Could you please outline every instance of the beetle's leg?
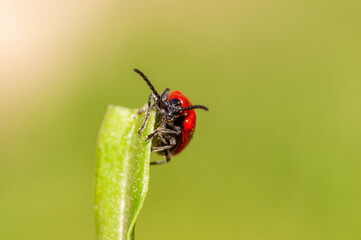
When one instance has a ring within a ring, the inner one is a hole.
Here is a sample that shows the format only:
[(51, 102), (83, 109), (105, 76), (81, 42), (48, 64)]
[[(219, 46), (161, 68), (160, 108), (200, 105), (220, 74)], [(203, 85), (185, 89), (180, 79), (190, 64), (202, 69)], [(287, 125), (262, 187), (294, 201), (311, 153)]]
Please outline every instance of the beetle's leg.
[[(175, 137), (171, 137), (169, 145), (167, 145), (160, 147), (156, 147), (152, 148), (152, 151), (155, 152), (163, 151), (168, 150), (172, 148), (176, 145), (176, 141)], [(159, 136), (161, 136), (160, 134)]]
[(165, 104), (164, 102), (168, 100), (169, 92), (169, 88), (166, 88), (162, 93), (160, 97), (160, 99), (157, 99), (155, 95), (153, 95), (154, 101), (154, 105), (157, 111), (160, 115), (164, 115), (165, 114), (164, 105)]
[[(164, 150), (166, 154), (165, 155), (166, 159), (164, 162), (164, 160), (162, 161), (150, 162), (150, 165), (158, 165), (167, 163), (171, 160), (172, 156), (171, 152), (168, 150), (166, 150), (162, 149)], [(159, 137), (164, 144), (168, 144), (166, 140), (162, 134), (159, 134)], [(170, 140), (170, 144), (173, 144), (170, 146), (174, 147), (172, 146), (176, 145), (176, 140), (173, 136)], [(157, 148), (153, 148), (152, 151), (153, 151)], [(165, 145), (164, 147), (166, 147)], [(159, 151), (161, 151), (160, 149)]]
[[(133, 117), (135, 118), (136, 116), (141, 114), (147, 110), (149, 105), (149, 101), (151, 101), (152, 94), (150, 94), (148, 100), (148, 102), (141, 108), (135, 113)], [(153, 107), (154, 103), (151, 103), (151, 107)], [(153, 97), (154, 99), (154, 96)]]
[(163, 109), (161, 105), (163, 104), (163, 101), (159, 100), (155, 98), (154, 99), (154, 104), (153, 104), (155, 107), (157, 111), (157, 113), (162, 114), (160, 115), (164, 115), (165, 114), (165, 110)]
[(165, 128), (158, 128), (155, 130), (150, 134), (146, 137), (145, 141), (147, 141), (154, 137), (156, 135), (160, 133), (166, 133), (179, 135), (181, 132), (181, 128), (177, 126), (173, 127), (177, 130), (163, 129)]
[(161, 97), (161, 99), (164, 101), (168, 100), (169, 94), (170, 89), (168, 88), (167, 88), (162, 92)]
[(166, 160), (153, 162), (150, 162), (150, 165), (158, 165), (167, 163), (171, 160), (172, 156), (172, 153), (171, 155), (170, 151), (167, 150)]
[[(147, 123), (150, 116), (150, 113), (152, 105), (151, 101), (152, 99), (153, 94), (150, 94), (149, 97), (148, 101), (147, 106), (145, 106), (147, 111), (146, 112), (145, 118), (141, 127), (138, 131), (138, 134), (140, 134), (144, 131), (146, 124)], [(144, 107), (140, 109), (137, 114), (139, 114), (144, 111)]]
[(167, 150), (166, 153), (166, 157), (168, 163), (171, 159), (172, 157), (172, 154), (170, 150)]
[(164, 162), (164, 160), (162, 161), (150, 162), (150, 165), (159, 165), (167, 163), (171, 160), (171, 158), (167, 158)]
[(179, 135), (182, 131), (181, 127), (177, 126), (173, 124), (168, 126), (173, 127), (171, 128), (175, 129), (176, 133), (176, 135)]
[(159, 137), (164, 145), (167, 145), (168, 143), (164, 136), (161, 134), (160, 133)]

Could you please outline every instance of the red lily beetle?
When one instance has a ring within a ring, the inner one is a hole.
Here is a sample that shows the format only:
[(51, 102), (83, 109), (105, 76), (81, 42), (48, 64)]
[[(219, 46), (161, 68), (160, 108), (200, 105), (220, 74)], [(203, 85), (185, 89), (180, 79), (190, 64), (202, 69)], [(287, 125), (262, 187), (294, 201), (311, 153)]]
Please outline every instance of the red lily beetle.
[[(150, 88), (152, 92), (149, 97), (147, 106), (139, 111), (140, 113), (146, 110), (146, 114), (144, 122), (138, 132), (140, 135), (144, 130), (150, 115), (151, 108), (154, 106), (156, 110), (156, 121), (155, 130), (147, 136), (145, 140), (148, 141), (152, 138), (152, 151), (157, 152), (165, 156), (166, 160), (164, 161), (151, 162), (151, 164), (161, 164), (169, 162), (173, 155), (177, 154), (183, 150), (189, 143), (194, 133), (196, 122), (196, 117), (194, 109), (202, 109), (208, 111), (207, 107), (200, 105), (192, 105), (188, 98), (179, 91), (175, 91), (169, 94), (169, 88), (166, 88), (160, 96), (154, 87), (145, 75), (139, 69), (132, 69), (143, 78)], [(152, 97), (154, 101), (152, 104)]]

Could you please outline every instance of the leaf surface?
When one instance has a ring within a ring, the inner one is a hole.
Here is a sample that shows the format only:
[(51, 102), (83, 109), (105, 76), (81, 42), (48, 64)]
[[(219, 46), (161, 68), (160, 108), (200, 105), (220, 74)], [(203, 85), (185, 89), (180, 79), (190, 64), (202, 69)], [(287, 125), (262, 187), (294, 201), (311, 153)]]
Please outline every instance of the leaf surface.
[(153, 111), (142, 136), (137, 133), (144, 119), (144, 114), (137, 115), (137, 109), (130, 109), (118, 106), (110, 105), (105, 116), (99, 133), (97, 146), (96, 165), (95, 204), (96, 227), (98, 240), (129, 240), (134, 238), (134, 230), (136, 219), (140, 211), (146, 196), (148, 190), (151, 143), (143, 141), (146, 135), (153, 131), (154, 121), (154, 115)]

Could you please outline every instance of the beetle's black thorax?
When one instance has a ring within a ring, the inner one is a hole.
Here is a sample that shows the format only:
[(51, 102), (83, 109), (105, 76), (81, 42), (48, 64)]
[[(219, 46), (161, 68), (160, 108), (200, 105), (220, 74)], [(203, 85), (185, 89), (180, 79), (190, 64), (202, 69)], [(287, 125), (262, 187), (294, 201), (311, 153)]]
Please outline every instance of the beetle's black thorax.
[[(185, 118), (185, 117), (176, 110), (175, 111), (173, 106), (167, 106), (169, 111), (165, 111), (165, 115), (163, 112), (157, 111), (155, 123), (155, 129), (159, 128), (160, 127), (166, 129), (175, 130), (178, 126), (183, 132), (183, 126)], [(176, 144), (173, 148), (169, 149), (170, 152), (174, 152), (181, 146), (182, 142), (182, 134), (176, 135), (177, 134), (167, 133), (161, 133), (159, 134), (153, 138), (152, 143), (153, 147), (160, 147), (165, 145), (169, 145), (171, 137), (175, 137), (176, 139)], [(165, 154), (165, 153), (160, 152), (160, 153)]]

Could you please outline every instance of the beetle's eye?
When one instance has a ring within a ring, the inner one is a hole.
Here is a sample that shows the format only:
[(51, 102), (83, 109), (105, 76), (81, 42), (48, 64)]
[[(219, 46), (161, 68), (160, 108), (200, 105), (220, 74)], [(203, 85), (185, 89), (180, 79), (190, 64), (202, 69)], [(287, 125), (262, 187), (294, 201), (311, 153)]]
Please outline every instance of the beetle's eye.
[(176, 106), (181, 105), (181, 103), (179, 99), (173, 98), (169, 101), (171, 105)]

